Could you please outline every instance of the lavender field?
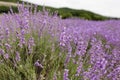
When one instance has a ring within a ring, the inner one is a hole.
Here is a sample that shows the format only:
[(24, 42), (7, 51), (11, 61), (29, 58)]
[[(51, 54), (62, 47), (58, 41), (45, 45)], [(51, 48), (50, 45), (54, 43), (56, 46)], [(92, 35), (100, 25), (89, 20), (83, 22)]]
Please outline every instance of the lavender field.
[(19, 13), (14, 13), (11, 9), (9, 13), (10, 14), (5, 14), (1, 16), (0, 17), (0, 80), (120, 80), (120, 20), (95, 21), (91, 21), (78, 19), (61, 19), (55, 12), (53, 16), (43, 8), (43, 11), (38, 11), (36, 7), (34, 8), (34, 12), (32, 7), (24, 7), (24, 5), (18, 7)]

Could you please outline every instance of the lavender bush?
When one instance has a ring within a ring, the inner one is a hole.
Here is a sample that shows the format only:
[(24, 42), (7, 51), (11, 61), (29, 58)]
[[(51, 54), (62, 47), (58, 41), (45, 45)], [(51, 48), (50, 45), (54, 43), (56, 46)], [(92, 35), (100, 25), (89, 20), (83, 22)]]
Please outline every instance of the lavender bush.
[(119, 20), (97, 21), (90, 21), (78, 19), (67, 19), (63, 20), (59, 18), (56, 14), (52, 15), (47, 11), (44, 8), (43, 11), (38, 11), (36, 6), (33, 8), (32, 6), (26, 7), (28, 6), (20, 5), (22, 6), (18, 6), (19, 13), (14, 13), (11, 8), (9, 14), (5, 14), (2, 16), (0, 16), (0, 80), (120, 80), (120, 26), (120, 22)]

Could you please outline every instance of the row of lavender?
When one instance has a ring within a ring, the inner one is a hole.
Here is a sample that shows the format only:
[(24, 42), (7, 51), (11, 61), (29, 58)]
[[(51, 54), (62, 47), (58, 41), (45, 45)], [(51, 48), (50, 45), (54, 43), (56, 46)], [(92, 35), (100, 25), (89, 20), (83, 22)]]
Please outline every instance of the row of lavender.
[[(72, 62), (74, 64), (72, 65), (77, 65), (76, 75), (74, 76), (83, 76), (79, 78), (82, 80), (119, 80), (120, 78), (120, 43), (119, 45), (120, 39), (119, 40), (120, 36), (120, 25), (119, 21), (112, 20), (108, 21), (94, 21), (76, 20), (69, 19), (67, 20), (63, 20), (63, 23), (67, 25), (66, 26), (61, 34), (60, 39), (60, 45), (65, 48), (67, 49), (68, 53), (64, 64), (66, 69), (65, 70), (68, 75), (69, 67), (71, 65), (67, 65)], [(65, 79), (67, 80), (69, 78)]]
[(0, 17), (0, 72), (0, 79), (3, 80), (9, 79), (10, 80), (44, 80), (100, 80), (119, 80), (120, 78), (120, 27), (120, 21), (113, 20), (105, 21), (91, 21), (75, 19), (69, 19), (63, 20), (59, 18), (56, 14), (52, 15), (51, 15), (44, 9), (43, 8), (43, 12), (39, 11), (38, 12), (36, 6), (34, 9), (34, 14), (33, 12), (33, 8), (31, 7), (24, 7), (24, 5), (18, 7), (19, 13), (17, 14), (15, 13), (11, 10), (9, 14), (4, 14), (4, 15)]

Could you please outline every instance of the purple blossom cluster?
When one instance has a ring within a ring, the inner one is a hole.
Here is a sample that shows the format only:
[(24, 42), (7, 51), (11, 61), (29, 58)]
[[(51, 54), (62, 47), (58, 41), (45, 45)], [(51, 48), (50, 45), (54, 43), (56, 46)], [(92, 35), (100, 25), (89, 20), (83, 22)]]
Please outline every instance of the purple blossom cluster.
[[(82, 76), (82, 78), (80, 79), (87, 80), (119, 80), (120, 78), (120, 74), (119, 70), (116, 70), (116, 68), (118, 69), (120, 65), (120, 58), (119, 50), (120, 46), (119, 43), (120, 41), (119, 36), (120, 32), (119, 25), (119, 21), (109, 20), (111, 21), (94, 21), (76, 20), (72, 20), (68, 19), (63, 21), (66, 26), (65, 30), (63, 27), (63, 30), (65, 31), (61, 32), (60, 39), (60, 45), (63, 47), (65, 47), (68, 53), (67, 55), (70, 55), (70, 57), (67, 56), (65, 62), (65, 66), (69, 67), (69, 65), (68, 64), (72, 62), (69, 60), (72, 60), (73, 64), (78, 66), (76, 69), (76, 75), (74, 76)], [(118, 72), (115, 72), (116, 71)]]

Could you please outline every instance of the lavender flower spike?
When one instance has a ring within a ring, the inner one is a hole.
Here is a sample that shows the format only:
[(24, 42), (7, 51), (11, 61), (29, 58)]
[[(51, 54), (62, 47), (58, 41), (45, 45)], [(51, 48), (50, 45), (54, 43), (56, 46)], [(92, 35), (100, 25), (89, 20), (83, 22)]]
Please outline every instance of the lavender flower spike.
[(64, 73), (63, 80), (69, 80), (68, 75), (69, 70), (68, 69), (64, 69)]

